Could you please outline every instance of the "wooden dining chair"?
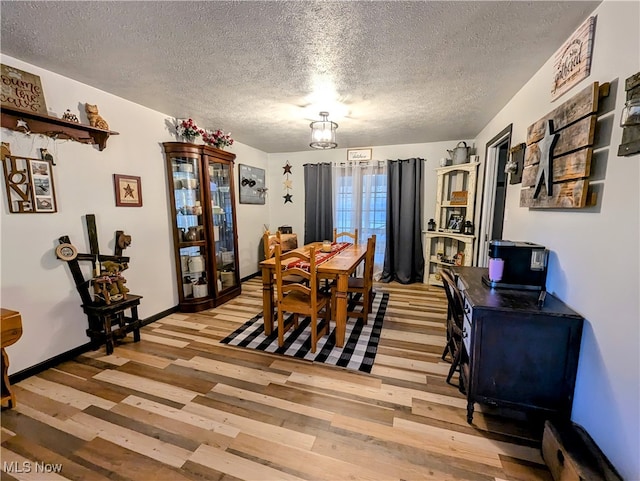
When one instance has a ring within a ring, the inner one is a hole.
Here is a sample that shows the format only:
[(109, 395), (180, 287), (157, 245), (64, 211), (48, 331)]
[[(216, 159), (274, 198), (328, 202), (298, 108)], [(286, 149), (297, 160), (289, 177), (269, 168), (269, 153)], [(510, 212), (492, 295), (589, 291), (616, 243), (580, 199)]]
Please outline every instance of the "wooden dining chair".
[[(459, 290), (455, 279), (455, 275), (450, 269), (444, 268), (439, 271), (442, 279), (448, 302), (448, 308), (446, 330), (446, 344), (442, 354), (442, 359), (445, 360), (448, 354), (451, 358), (451, 366), (446, 379), (449, 384), (453, 374), (459, 366), (462, 350), (462, 339), (464, 316), (464, 303), (462, 295)], [(459, 381), (459, 388), (463, 385)]]
[[(363, 277), (348, 277), (348, 295), (352, 297), (356, 294), (360, 294), (359, 298), (355, 303), (356, 306), (363, 306), (359, 311), (348, 311), (346, 316), (359, 318), (363, 320), (363, 324), (367, 324), (368, 317), (372, 307), (373, 293), (373, 275), (376, 240), (376, 236), (372, 235), (367, 242), (367, 250), (365, 256)], [(335, 300), (336, 288), (334, 284), (332, 287), (332, 316), (335, 320), (335, 309), (336, 304)]]
[[(315, 247), (310, 247), (308, 251), (299, 250), (282, 253), (280, 245), (275, 246), (275, 271), (277, 291), (277, 308), (278, 344), (281, 348), (284, 343), (284, 335), (292, 326), (297, 329), (299, 315), (310, 316), (311, 342), (311, 353), (316, 352), (318, 338), (329, 333), (331, 308), (330, 297), (319, 290), (316, 269)], [(292, 275), (305, 279), (306, 283), (285, 282), (285, 278)], [(308, 264), (309, 270), (294, 266), (288, 268), (289, 264), (298, 260)], [(285, 313), (293, 313), (293, 320), (285, 326)], [(318, 319), (321, 313), (324, 320), (323, 328), (318, 332)]]
[(337, 228), (333, 228), (333, 243), (338, 242), (338, 239), (342, 237), (346, 237), (352, 240), (353, 244), (356, 245), (358, 244), (358, 229), (356, 228), (353, 233), (351, 232), (346, 231), (338, 233)]
[(281, 244), (281, 234), (279, 230), (275, 234), (271, 234), (269, 230), (266, 230), (263, 235), (263, 243), (264, 255), (265, 259), (269, 259), (274, 256), (275, 251), (275, 247), (277, 244)]

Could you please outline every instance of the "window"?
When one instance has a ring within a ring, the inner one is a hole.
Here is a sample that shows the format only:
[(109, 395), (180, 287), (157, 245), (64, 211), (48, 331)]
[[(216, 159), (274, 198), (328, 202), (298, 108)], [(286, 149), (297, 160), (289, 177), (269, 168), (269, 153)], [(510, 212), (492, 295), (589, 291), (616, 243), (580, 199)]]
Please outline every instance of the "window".
[(374, 272), (381, 272), (383, 267), (386, 238), (386, 217), (387, 183), (386, 163), (380, 162), (341, 164), (334, 165), (333, 175), (334, 183), (334, 226), (339, 232), (344, 231), (353, 232), (357, 227), (359, 231), (359, 241), (364, 244), (371, 235), (376, 235), (376, 248)]

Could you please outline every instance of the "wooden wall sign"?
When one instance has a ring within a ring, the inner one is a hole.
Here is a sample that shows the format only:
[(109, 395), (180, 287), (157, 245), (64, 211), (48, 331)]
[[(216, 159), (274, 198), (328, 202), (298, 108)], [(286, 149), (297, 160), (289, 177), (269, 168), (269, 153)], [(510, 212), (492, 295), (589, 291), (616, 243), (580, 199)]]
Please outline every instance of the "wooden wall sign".
[(453, 191), (452, 193), (451, 191), (450, 205), (467, 205), (468, 191)]
[(586, 20), (578, 29), (563, 45), (555, 54), (554, 67), (554, 75), (552, 89), (552, 101), (556, 99), (590, 74), (591, 61), (596, 17), (594, 16)]
[(47, 115), (47, 110), (42, 87), (39, 76), (2, 64), (0, 66), (1, 85), (0, 102), (3, 107), (8, 107), (15, 108)]
[(509, 169), (510, 178), (509, 183), (512, 184), (522, 183), (522, 178), (524, 163), (524, 157), (526, 145), (525, 143), (520, 143), (509, 150), (511, 158), (507, 165)]
[[(587, 206), (588, 186), (598, 110), (599, 98), (608, 96), (609, 84), (600, 85), (596, 82), (559, 106), (554, 110), (528, 128), (520, 202), (520, 207), (543, 208), (581, 208)], [(550, 151), (548, 167), (542, 180), (551, 182), (546, 189), (540, 189), (541, 183), (539, 174), (541, 155), (541, 141), (545, 135), (550, 120), (553, 132), (558, 136)]]
[[(640, 124), (636, 119), (630, 122), (630, 117), (627, 115), (627, 123), (622, 125), (623, 131), (621, 144), (618, 149), (618, 156), (629, 156), (640, 152)], [(639, 72), (626, 79), (625, 84), (627, 106), (632, 101), (640, 101), (640, 72)]]

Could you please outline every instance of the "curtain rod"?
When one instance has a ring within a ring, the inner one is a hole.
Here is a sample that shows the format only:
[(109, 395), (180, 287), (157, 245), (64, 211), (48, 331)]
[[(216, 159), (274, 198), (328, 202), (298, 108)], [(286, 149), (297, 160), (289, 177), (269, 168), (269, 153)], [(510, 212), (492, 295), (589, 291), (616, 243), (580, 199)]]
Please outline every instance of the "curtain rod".
[(335, 161), (334, 160), (333, 165), (355, 165), (353, 164), (366, 165), (373, 163), (383, 164), (387, 161), (381, 160), (358, 160), (356, 161)]

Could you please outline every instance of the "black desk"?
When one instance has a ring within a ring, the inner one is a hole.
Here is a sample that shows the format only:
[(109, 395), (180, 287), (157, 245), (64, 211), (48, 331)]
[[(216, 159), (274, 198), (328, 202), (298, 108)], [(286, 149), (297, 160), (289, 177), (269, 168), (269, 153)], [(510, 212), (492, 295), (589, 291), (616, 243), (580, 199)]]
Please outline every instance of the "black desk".
[(475, 402), (504, 407), (540, 414), (545, 418), (570, 419), (582, 334), (583, 318), (554, 296), (548, 293), (542, 308), (538, 307), (538, 292), (491, 288), (482, 283), (482, 276), (488, 269), (473, 267), (454, 267), (465, 303), (465, 313), (463, 339), (466, 355), (462, 361), (461, 370), (462, 379), (467, 392), (467, 421), (471, 424)]

